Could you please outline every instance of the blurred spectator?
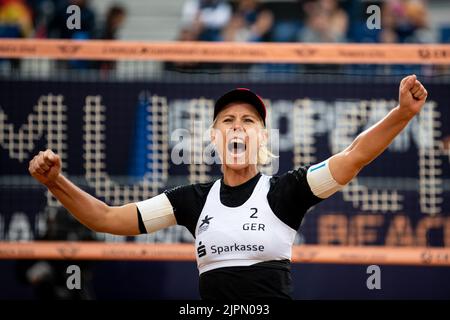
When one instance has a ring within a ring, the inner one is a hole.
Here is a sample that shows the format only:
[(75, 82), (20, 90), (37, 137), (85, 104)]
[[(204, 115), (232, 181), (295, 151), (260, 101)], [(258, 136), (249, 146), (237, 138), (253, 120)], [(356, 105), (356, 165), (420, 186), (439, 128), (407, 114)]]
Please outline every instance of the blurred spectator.
[[(25, 2), (21, 0), (0, 0), (0, 38), (26, 38), (32, 36), (33, 30), (33, 25), (32, 12)], [(0, 63), (8, 66), (12, 69), (15, 70), (19, 69), (21, 63), (21, 59), (0, 59)]]
[(380, 42), (391, 42), (426, 43), (434, 41), (433, 37), (429, 28), (428, 11), (426, 4), (423, 0), (393, 0), (384, 3), (382, 9), (382, 29), (380, 37)]
[(15, 38), (25, 38), (31, 36), (33, 31), (33, 26), (32, 13), (26, 3), (22, 0), (0, 0), (0, 37)]
[(273, 24), (273, 14), (256, 0), (239, 0), (235, 13), (234, 13), (230, 22), (224, 31), (224, 41), (253, 42), (267, 40), (265, 37), (270, 30)]
[[(117, 34), (124, 22), (126, 18), (126, 10), (123, 6), (119, 5), (114, 5), (108, 9), (103, 27), (100, 31), (99, 39), (112, 40), (117, 39)], [(107, 71), (114, 69), (116, 65), (116, 61), (100, 61), (98, 67), (100, 70)]]
[(309, 0), (304, 2), (303, 7), (306, 17), (306, 24), (299, 34), (298, 40), (302, 42), (343, 42), (346, 40), (346, 36), (348, 25), (348, 16), (346, 12), (339, 7), (337, 0), (321, 0), (313, 1)]
[(48, 37), (47, 33), (47, 29), (49, 24), (51, 20), (54, 15), (55, 8), (55, 4), (57, 0), (28, 0), (27, 2), (33, 14), (34, 28), (34, 38), (46, 38)]
[(207, 41), (221, 41), (221, 34), (222, 30), (229, 22), (231, 15), (231, 7), (225, 0), (189, 0), (184, 3), (181, 17), (182, 29), (190, 29), (196, 40)]
[[(48, 27), (48, 31), (49, 37), (53, 38), (74, 39), (91, 39), (95, 38), (96, 16), (94, 12), (89, 6), (89, 0), (66, 0), (62, 1), (58, 1), (56, 5), (54, 17), (51, 20)], [(71, 29), (67, 28), (67, 20), (70, 15), (66, 12), (69, 5), (77, 5), (80, 9), (80, 18), (81, 24), (80, 29)]]
[[(22, 260), (17, 262), (17, 274), (20, 281), (21, 282), (32, 286), (36, 298), (40, 300), (90, 300), (94, 298), (92, 286), (92, 262), (87, 261), (65, 260)], [(47, 208), (48, 219), (47, 224), (47, 233), (41, 238), (35, 240), (60, 241), (89, 241), (94, 240), (94, 233), (75, 220), (65, 208), (60, 207), (58, 208)], [(66, 282), (68, 277), (67, 270), (69, 265), (76, 265), (80, 267), (81, 273), (81, 289), (68, 290)]]
[[(65, 0), (56, 2), (55, 13), (48, 26), (48, 36), (51, 38), (58, 38), (78, 40), (86, 40), (95, 38), (96, 17), (94, 11), (89, 6), (89, 0)], [(77, 5), (80, 9), (80, 29), (69, 29), (67, 26), (67, 20), (70, 15), (66, 12), (69, 5)], [(71, 60), (69, 61), (59, 61), (58, 64), (62, 69), (68, 68), (75, 69), (88, 69), (95, 67), (96, 63), (92, 61), (82, 60)]]
[(119, 5), (114, 5), (108, 9), (106, 16), (105, 22), (100, 35), (100, 39), (107, 39), (111, 40), (117, 38), (117, 33), (122, 26), (125, 20), (126, 16), (126, 10), (123, 6)]
[(272, 13), (274, 17), (274, 23), (270, 31), (270, 41), (277, 42), (296, 42), (297, 40), (299, 30), (303, 27), (303, 22), (305, 21), (303, 14), (302, 5), (300, 1), (290, 2), (286, 2), (273, 2), (265, 3), (265, 5)]
[(394, 10), (391, 9), (388, 3), (383, 4), (381, 13), (382, 13), (381, 19), (382, 27), (380, 32), (378, 41), (382, 43), (395, 43), (399, 41), (398, 35), (396, 31), (396, 19), (395, 15)]

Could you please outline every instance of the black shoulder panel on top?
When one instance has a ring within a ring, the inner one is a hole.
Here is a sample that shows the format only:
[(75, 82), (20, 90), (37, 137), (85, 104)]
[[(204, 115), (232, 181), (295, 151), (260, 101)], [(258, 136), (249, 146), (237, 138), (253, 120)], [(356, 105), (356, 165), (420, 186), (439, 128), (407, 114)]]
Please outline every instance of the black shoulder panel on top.
[(207, 196), (214, 182), (194, 184), (176, 187), (165, 191), (165, 193), (174, 209), (174, 214), (178, 225), (185, 226), (195, 238), (195, 229), (199, 217), (206, 201)]
[(293, 229), (297, 231), (300, 226), (301, 222), (307, 210), (312, 206), (318, 203), (322, 200), (313, 194), (308, 184), (306, 177), (308, 167), (299, 167), (298, 169), (292, 170), (280, 176), (275, 176), (271, 178), (270, 183), (271, 184), (269, 192), (267, 196), (270, 207), (280, 220), (281, 220)]

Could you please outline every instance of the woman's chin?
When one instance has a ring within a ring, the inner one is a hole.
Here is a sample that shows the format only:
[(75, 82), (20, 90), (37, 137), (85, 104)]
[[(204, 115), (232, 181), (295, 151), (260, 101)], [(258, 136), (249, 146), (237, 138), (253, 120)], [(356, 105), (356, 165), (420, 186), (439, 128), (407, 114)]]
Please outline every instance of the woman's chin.
[(230, 159), (227, 159), (227, 160), (224, 165), (229, 169), (234, 170), (241, 170), (246, 168), (249, 166), (249, 162), (247, 160), (245, 156), (240, 156), (242, 157), (236, 156), (230, 156)]
[(247, 168), (250, 165), (248, 164), (225, 164), (225, 166), (229, 169), (236, 171), (242, 170)]

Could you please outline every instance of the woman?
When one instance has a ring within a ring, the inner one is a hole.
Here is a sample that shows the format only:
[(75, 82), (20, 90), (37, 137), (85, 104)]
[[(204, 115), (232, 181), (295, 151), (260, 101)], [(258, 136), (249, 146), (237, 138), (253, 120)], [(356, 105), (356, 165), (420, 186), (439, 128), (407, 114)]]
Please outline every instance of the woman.
[(380, 121), (359, 135), (349, 147), (321, 163), (308, 168), (301, 167), (279, 176), (269, 177), (258, 173), (258, 162), (264, 161), (267, 157), (265, 124), (266, 110), (262, 100), (248, 89), (236, 89), (222, 96), (215, 104), (212, 140), (222, 161), (223, 178), (209, 183), (184, 186), (169, 190), (148, 200), (119, 207), (111, 207), (82, 191), (62, 175), (60, 157), (49, 150), (41, 152), (30, 161), (29, 170), (32, 176), (47, 187), (53, 194), (79, 221), (95, 231), (123, 235), (134, 235), (152, 232), (177, 224), (185, 226), (194, 235), (200, 279), (200, 293), (203, 299), (249, 299), (272, 298), (290, 299), (291, 290), (290, 261), (292, 246), (296, 232), (307, 209), (339, 190), (356, 176), (361, 169), (384, 151), (395, 137), (421, 109), (427, 97), (427, 91), (413, 74), (400, 82), (399, 105)]

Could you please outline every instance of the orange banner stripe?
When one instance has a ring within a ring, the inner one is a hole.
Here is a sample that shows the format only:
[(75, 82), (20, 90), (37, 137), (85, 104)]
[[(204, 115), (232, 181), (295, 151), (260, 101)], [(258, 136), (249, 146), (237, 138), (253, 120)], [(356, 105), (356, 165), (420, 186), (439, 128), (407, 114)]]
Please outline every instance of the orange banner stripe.
[[(156, 261), (195, 261), (194, 246), (190, 244), (149, 244), (127, 243), (79, 242), (60, 242), (37, 241), (33, 242), (0, 242), (0, 259), (56, 259), (79, 260), (133, 260)], [(401, 247), (366, 246), (362, 247), (340, 246), (298, 245), (293, 247), (292, 256), (292, 262), (297, 263), (350, 264), (378, 264), (401, 265), (437, 266), (450, 266), (450, 248)]]
[(0, 57), (7, 58), (42, 58), (65, 59), (106, 60), (148, 60), (190, 62), (200, 61), (205, 62), (301, 63), (346, 64), (450, 64), (450, 45), (444, 44), (321, 44), (299, 43), (241, 43), (219, 42), (155, 42), (133, 41), (95, 40), (86, 41), (68, 40), (4, 39), (0, 39)]

